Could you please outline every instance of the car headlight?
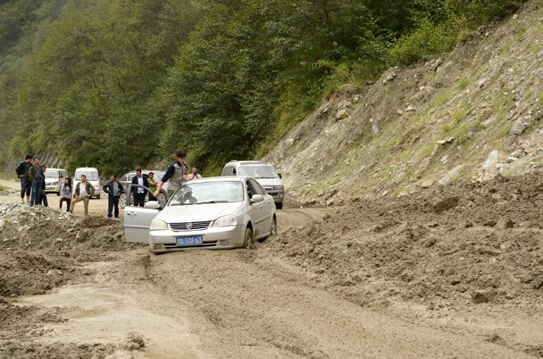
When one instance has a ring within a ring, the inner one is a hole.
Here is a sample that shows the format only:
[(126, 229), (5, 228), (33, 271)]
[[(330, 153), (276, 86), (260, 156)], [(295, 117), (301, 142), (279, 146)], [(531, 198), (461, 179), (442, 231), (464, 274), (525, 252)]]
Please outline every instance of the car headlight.
[(58, 183), (58, 181), (54, 181), (56, 182), (50, 182), (51, 187), (52, 186), (56, 186)]
[(157, 230), (167, 230), (168, 228), (168, 226), (166, 222), (162, 220), (158, 219), (153, 219), (151, 222), (150, 226), (150, 230), (152, 231)]
[(277, 190), (283, 190), (284, 189), (283, 185), (277, 185), (279, 186), (275, 186), (274, 189)]
[(237, 218), (233, 215), (227, 215), (218, 218), (214, 221), (213, 226), (214, 227), (234, 226), (238, 225), (237, 224)]

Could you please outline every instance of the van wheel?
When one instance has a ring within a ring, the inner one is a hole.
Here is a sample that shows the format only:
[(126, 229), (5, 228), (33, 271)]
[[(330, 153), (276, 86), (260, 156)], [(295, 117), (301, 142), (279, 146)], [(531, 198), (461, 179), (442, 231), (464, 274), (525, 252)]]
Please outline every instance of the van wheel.
[(276, 209), (282, 209), (283, 207), (283, 203), (282, 202), (280, 203), (276, 203)]
[(55, 193), (58, 195), (56, 196), (60, 196), (60, 191)]
[(244, 248), (249, 249), (251, 249), (253, 246), (253, 240), (254, 242), (253, 234), (252, 230), (249, 228), (247, 228), (245, 232), (244, 247)]
[(98, 195), (95, 197), (99, 200), (100, 199), (100, 195)]

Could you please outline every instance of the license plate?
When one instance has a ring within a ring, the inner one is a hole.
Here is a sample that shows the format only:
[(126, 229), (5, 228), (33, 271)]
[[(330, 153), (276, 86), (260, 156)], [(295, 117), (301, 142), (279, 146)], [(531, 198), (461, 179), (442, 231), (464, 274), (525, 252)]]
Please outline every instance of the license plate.
[(202, 245), (203, 243), (202, 236), (196, 236), (192, 237), (178, 237), (176, 238), (177, 244), (177, 246), (183, 246), (198, 245)]

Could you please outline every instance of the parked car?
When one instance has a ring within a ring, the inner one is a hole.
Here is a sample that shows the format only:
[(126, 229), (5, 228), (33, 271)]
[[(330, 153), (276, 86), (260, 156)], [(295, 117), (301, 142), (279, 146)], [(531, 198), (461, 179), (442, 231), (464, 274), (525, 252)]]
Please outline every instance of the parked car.
[(68, 172), (64, 169), (51, 168), (47, 168), (45, 172), (45, 193), (56, 193), (60, 197), (60, 189), (63, 183), (64, 183), (64, 179), (68, 177)]
[(212, 177), (184, 184), (172, 195), (164, 209), (160, 209), (159, 203), (154, 201), (147, 202), (144, 208), (127, 205), (124, 211), (124, 224), (126, 241), (149, 243), (151, 252), (156, 253), (202, 248), (213, 249), (224, 249), (240, 247), (250, 248), (255, 241), (276, 234), (276, 209), (272, 198), (253, 178), (241, 176), (239, 177)]
[(77, 168), (74, 175), (73, 182), (73, 191), (74, 195), (76, 186), (80, 181), (82, 175), (85, 175), (88, 182), (92, 184), (95, 190), (94, 195), (97, 199), (100, 199), (102, 190), (100, 184), (100, 177), (97, 169), (90, 167), (84, 167), (80, 168)]
[(284, 188), (281, 174), (278, 174), (272, 165), (265, 161), (230, 161), (223, 167), (222, 176), (250, 176), (257, 180), (273, 198), (277, 209), (282, 209), (284, 197)]
[[(124, 174), (119, 180), (119, 181), (123, 186), (126, 192), (121, 194), (119, 202), (121, 208), (125, 208), (127, 201), (127, 196), (129, 185), (131, 184), (132, 180), (136, 175), (136, 170)], [(154, 178), (159, 182), (166, 172), (162, 170), (142, 170), (142, 177), (148, 178), (150, 172), (154, 172)], [(159, 193), (158, 200), (164, 207), (167, 201), (167, 181), (162, 188), (160, 195)], [(147, 196), (146, 199), (147, 202)]]

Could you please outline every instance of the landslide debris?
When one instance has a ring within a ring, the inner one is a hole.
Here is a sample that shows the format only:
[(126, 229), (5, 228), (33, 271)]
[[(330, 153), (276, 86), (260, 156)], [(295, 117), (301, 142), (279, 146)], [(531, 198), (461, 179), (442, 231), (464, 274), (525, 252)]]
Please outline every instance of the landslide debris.
[(85, 262), (112, 260), (114, 251), (121, 251), (139, 246), (125, 242), (122, 222), (100, 217), (91, 216), (84, 218), (78, 218), (69, 213), (56, 211), (50, 208), (38, 207), (29, 207), (25, 204), (10, 202), (0, 202), (0, 296), (8, 297), (13, 296), (42, 294), (55, 287), (75, 280), (79, 277), (93, 275), (92, 271), (84, 268)]
[(424, 192), (393, 199), (371, 200), (355, 199), (336, 213), (297, 229), (291, 229), (280, 234), (266, 245), (271, 251), (312, 272), (316, 281), (362, 306), (375, 307), (386, 306), (394, 302), (408, 301), (425, 305), (430, 309), (437, 307), (463, 307), (488, 303), (514, 303), (534, 309), (543, 305), (543, 173), (511, 178), (499, 177), (486, 183), (462, 183), (445, 187), (435, 187)]

